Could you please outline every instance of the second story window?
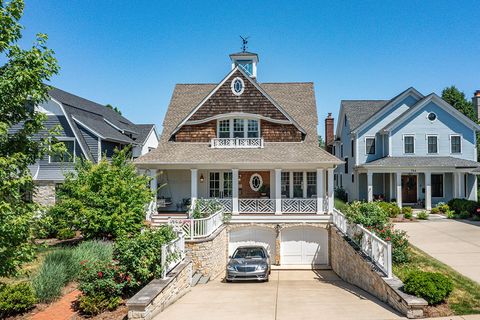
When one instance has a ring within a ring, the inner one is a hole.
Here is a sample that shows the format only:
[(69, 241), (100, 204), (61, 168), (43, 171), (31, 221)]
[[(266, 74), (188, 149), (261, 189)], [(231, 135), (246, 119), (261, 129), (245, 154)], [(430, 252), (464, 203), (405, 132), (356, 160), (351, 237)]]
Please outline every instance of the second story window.
[(407, 154), (414, 154), (414, 136), (404, 136), (404, 153)]
[(234, 119), (233, 129), (233, 138), (244, 138), (245, 134), (243, 133), (245, 132), (244, 127), (244, 120), (242, 119)]
[(244, 119), (239, 118), (235, 119), (227, 119), (218, 121), (218, 138), (260, 138), (260, 127), (259, 120), (255, 119)]
[(352, 140), (351, 143), (351, 156), (353, 157), (355, 156), (355, 152), (354, 151), (355, 147), (354, 140)]
[(230, 138), (230, 120), (220, 120), (219, 123), (219, 138)]
[(438, 137), (434, 135), (429, 135), (431, 136), (427, 136), (428, 152), (430, 154), (434, 154), (438, 153)]
[(451, 153), (461, 153), (461, 136), (457, 135), (452, 135), (450, 139), (451, 141)]
[(258, 138), (259, 136), (259, 127), (258, 120), (248, 120), (248, 138)]
[(365, 142), (366, 148), (366, 154), (375, 154), (375, 138), (371, 137), (373, 138), (366, 138)]

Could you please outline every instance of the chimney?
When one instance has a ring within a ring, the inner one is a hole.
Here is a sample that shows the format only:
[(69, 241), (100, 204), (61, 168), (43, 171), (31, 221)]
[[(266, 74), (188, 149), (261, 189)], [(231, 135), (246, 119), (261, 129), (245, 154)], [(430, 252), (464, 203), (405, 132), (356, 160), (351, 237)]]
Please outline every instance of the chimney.
[(325, 150), (329, 152), (330, 153), (332, 153), (333, 149), (334, 137), (334, 118), (332, 117), (332, 113), (328, 113), (328, 115), (326, 119), (325, 120)]
[(473, 106), (474, 110), (475, 111), (477, 115), (477, 119), (480, 119), (480, 90), (476, 90), (472, 99)]

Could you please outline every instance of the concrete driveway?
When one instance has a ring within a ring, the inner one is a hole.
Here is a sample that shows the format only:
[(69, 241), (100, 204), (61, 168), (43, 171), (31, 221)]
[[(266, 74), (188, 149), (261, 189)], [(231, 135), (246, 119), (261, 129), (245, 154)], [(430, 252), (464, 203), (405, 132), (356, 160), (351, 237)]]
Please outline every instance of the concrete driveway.
[(180, 299), (155, 318), (156, 320), (171, 319), (219, 320), (238, 319), (272, 320), (303, 319), (397, 319), (402, 318), (395, 311), (366, 292), (344, 282), (333, 272), (329, 270), (316, 271), (306, 270), (298, 271), (288, 270), (272, 271), (269, 283), (223, 283), (221, 279), (214, 280), (205, 285), (198, 285), (189, 293)]
[(395, 227), (407, 231), (411, 243), (422, 250), (466, 276), (480, 283), (480, 222), (458, 221), (447, 219), (437, 219), (428, 221), (404, 223), (397, 223)]

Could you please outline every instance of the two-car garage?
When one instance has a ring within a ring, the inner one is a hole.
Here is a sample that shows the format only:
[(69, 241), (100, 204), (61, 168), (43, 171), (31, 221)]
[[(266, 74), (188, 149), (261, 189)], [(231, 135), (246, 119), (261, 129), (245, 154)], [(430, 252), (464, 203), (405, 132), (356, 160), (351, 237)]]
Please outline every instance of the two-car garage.
[[(328, 265), (328, 232), (323, 225), (319, 226), (300, 225), (294, 226), (286, 226), (277, 231), (274, 227), (253, 225), (232, 228), (229, 233), (229, 255), (233, 254), (234, 250), (239, 246), (248, 245), (262, 245), (267, 249), (271, 257), (272, 263), (275, 263), (275, 258), (279, 252), (280, 261), (280, 265), (285, 266), (320, 266)], [(277, 241), (277, 234), (278, 232), (279, 241)]]

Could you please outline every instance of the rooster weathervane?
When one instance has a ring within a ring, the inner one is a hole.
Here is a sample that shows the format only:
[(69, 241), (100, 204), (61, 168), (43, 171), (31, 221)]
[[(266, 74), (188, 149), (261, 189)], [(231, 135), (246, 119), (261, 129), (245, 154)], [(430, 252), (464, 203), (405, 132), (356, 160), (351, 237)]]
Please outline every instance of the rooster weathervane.
[(242, 52), (246, 52), (247, 50), (248, 41), (249, 37), (247, 36), (248, 37), (243, 36), (240, 36), (240, 37), (242, 40)]

